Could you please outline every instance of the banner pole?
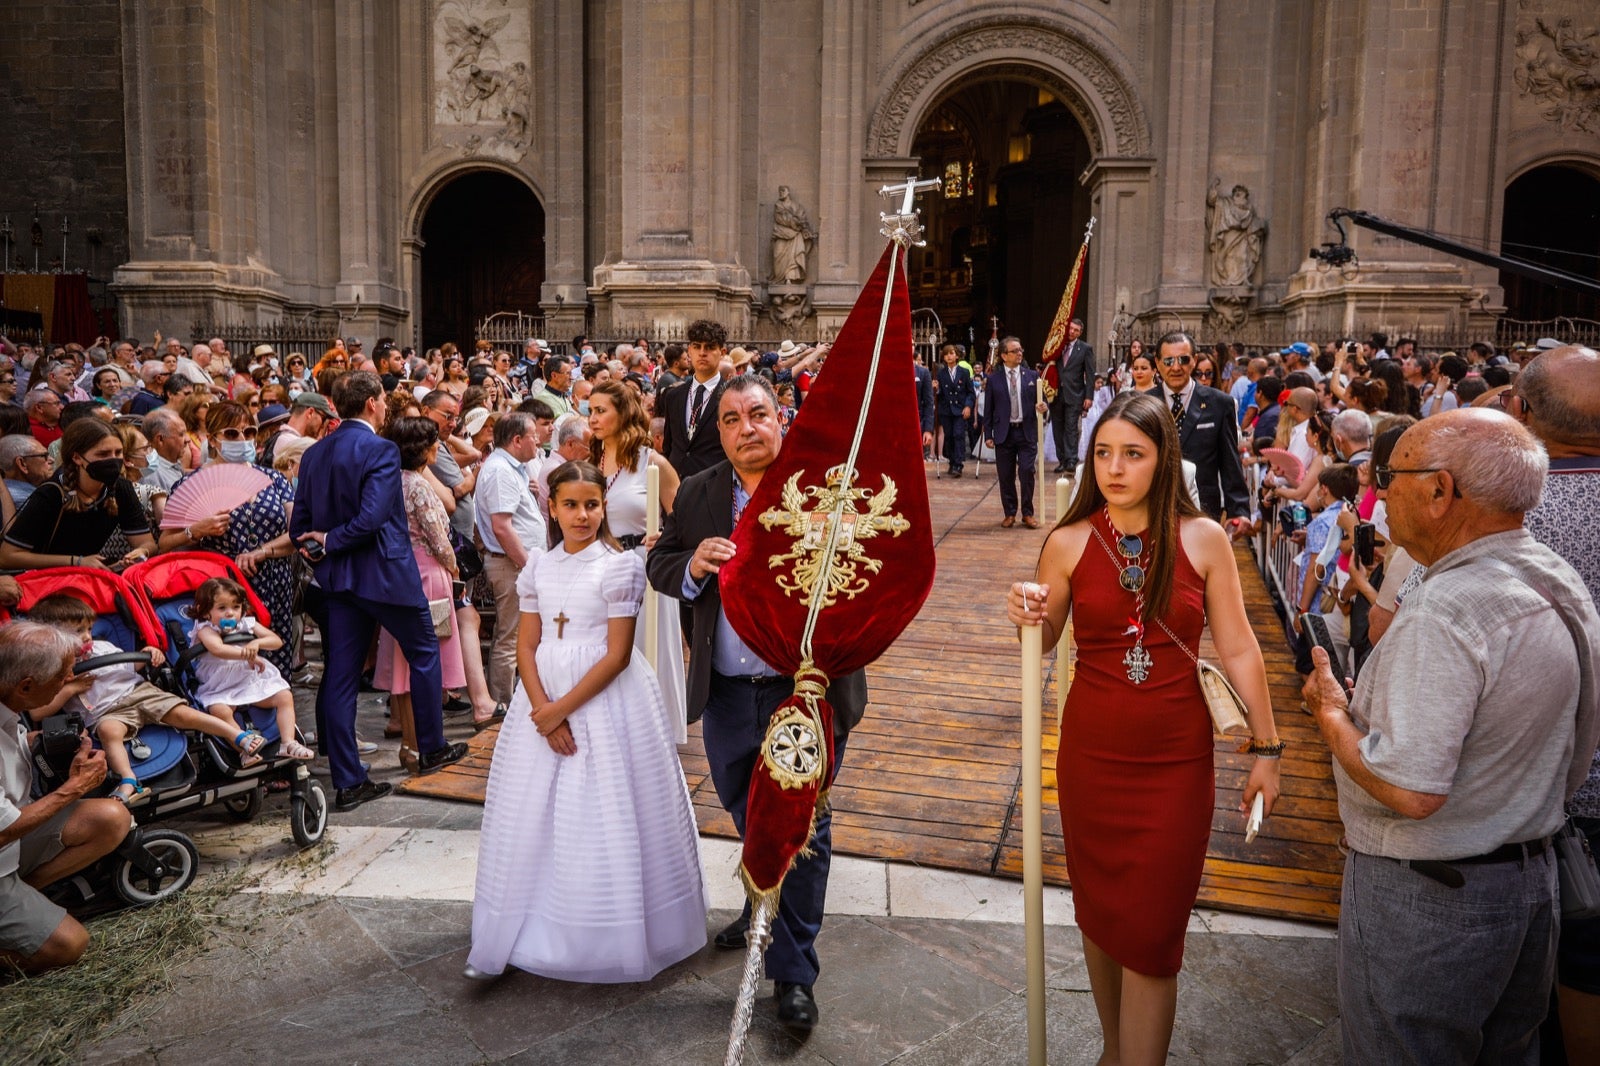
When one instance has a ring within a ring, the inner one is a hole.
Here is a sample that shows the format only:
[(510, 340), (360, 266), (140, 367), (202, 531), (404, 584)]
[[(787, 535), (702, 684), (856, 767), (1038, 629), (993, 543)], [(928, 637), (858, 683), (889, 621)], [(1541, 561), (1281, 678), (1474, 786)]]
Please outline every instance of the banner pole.
[(1021, 784), (1023, 804), (1023, 871), (1027, 986), (1028, 1066), (1046, 1066), (1045, 962), (1044, 947), (1042, 808), (1042, 625), (1021, 626), (1022, 692)]
[[(1046, 413), (1036, 408), (1037, 441), (1036, 452), (1036, 489), (1037, 513), (1041, 515), (1045, 514), (1045, 488), (1046, 484), (1045, 461), (1045, 451)], [(1036, 405), (1044, 403), (1043, 391), (1044, 387), (1043, 377), (1036, 379)]]

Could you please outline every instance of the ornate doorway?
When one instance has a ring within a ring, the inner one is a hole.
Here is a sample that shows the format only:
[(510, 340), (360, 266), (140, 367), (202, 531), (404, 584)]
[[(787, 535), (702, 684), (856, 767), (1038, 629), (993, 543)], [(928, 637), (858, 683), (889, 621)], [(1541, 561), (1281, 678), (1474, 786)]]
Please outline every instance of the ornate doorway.
[(427, 208), (421, 226), (421, 340), (424, 346), (436, 346), (450, 340), (470, 352), (475, 322), (497, 311), (519, 311), (537, 315), (545, 268), (545, 214), (536, 196), (525, 184), (510, 175), (494, 171), (477, 171), (457, 177), (439, 191)]
[[(1051, 91), (1021, 80), (998, 78), (966, 84), (936, 104), (918, 128), (912, 147), (923, 177), (942, 177), (945, 187), (923, 204), (929, 243), (911, 256), (913, 306), (935, 308), (954, 339), (984, 345), (993, 315), (1003, 332), (1019, 335), (1029, 356), (1036, 355), (1061, 297), (1089, 212), (1089, 192), (1076, 179), (1093, 157), (1082, 125)], [(1087, 317), (1090, 287), (1084, 283), (1078, 311)]]
[[(1553, 163), (1526, 172), (1507, 186), (1504, 203), (1501, 254), (1527, 260), (1600, 281), (1600, 180), (1589, 171)], [(1519, 275), (1502, 272), (1499, 280), (1504, 289), (1508, 318), (1537, 321), (1565, 317), (1600, 320), (1600, 297), (1566, 290)]]

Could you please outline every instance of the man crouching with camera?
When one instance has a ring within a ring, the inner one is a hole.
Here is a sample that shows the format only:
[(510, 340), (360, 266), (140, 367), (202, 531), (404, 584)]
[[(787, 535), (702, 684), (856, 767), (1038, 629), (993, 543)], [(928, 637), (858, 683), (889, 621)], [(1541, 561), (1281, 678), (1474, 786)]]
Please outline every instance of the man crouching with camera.
[(56, 790), (33, 801), (28, 736), (30, 713), (51, 703), (72, 674), (75, 643), (66, 633), (42, 624), (18, 620), (0, 629), (0, 965), (9, 963), (29, 974), (74, 964), (89, 945), (88, 931), (38, 889), (84, 868), (115, 849), (131, 829), (131, 816), (124, 805), (113, 799), (82, 799), (104, 780), (106, 769), (104, 753), (92, 750), (87, 736), (83, 736), (65, 782)]

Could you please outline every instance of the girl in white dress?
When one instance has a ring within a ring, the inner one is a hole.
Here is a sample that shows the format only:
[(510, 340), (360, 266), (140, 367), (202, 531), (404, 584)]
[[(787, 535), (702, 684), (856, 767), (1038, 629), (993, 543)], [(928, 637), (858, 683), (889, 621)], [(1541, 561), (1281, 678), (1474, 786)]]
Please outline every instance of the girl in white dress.
[[(190, 642), (202, 644), (207, 652), (193, 660), (198, 683), (194, 698), (210, 714), (237, 728), (236, 709), (241, 706), (267, 706), (274, 711), (280, 736), (279, 756), (304, 760), (314, 759), (316, 753), (295, 739), (296, 721), (291, 688), (274, 665), (259, 656), (261, 651), (274, 651), (284, 646), (281, 638), (246, 614), (247, 595), (242, 585), (228, 578), (212, 578), (198, 588), (189, 612), (196, 621), (189, 634)], [(249, 643), (228, 644), (224, 638), (237, 633), (251, 634)]]
[(517, 580), (522, 612), (518, 645), (519, 684), (498, 739), (490, 771), (481, 835), (467, 977), (492, 978), (509, 966), (549, 977), (591, 984), (644, 981), (704, 946), (706, 909), (695, 822), (685, 779), (667, 733), (657, 678), (633, 643), (645, 584), (643, 563), (636, 554), (620, 550), (605, 524), (604, 477), (591, 463), (570, 462), (557, 469), (550, 478), (553, 547), (532, 559)]
[[(668, 460), (648, 447), (650, 427), (641, 403), (631, 387), (619, 382), (607, 382), (596, 387), (590, 396), (591, 460), (606, 478), (605, 502), (607, 525), (623, 545), (643, 558), (646, 550), (643, 542), (646, 529), (647, 471), (652, 465), (660, 471), (660, 495), (663, 512), (671, 514), (679, 480)], [(671, 740), (678, 745), (688, 742), (684, 648), (678, 600), (659, 595), (655, 598), (656, 632), (655, 670), (662, 692)], [(645, 628), (641, 620), (635, 631), (635, 646), (644, 652)]]

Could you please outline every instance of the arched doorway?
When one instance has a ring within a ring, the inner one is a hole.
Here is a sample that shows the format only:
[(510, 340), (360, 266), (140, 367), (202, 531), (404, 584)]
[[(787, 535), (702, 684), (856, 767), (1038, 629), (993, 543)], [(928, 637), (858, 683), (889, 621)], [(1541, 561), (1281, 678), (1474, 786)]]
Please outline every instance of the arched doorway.
[[(994, 318), (1002, 332), (1019, 335), (1030, 358), (1036, 357), (1060, 300), (1089, 212), (1089, 192), (1076, 179), (1093, 157), (1089, 139), (1076, 117), (1050, 90), (1018, 78), (996, 77), (965, 82), (935, 103), (917, 129), (912, 148), (923, 176), (944, 178), (944, 189), (922, 202), (928, 246), (913, 253), (910, 261), (913, 307), (935, 307), (953, 340), (972, 342), (982, 349)], [(1087, 279), (1080, 292), (1079, 314), (1089, 313)]]
[(449, 340), (470, 351), (476, 322), (497, 311), (519, 311), (537, 315), (545, 269), (545, 213), (535, 194), (518, 179), (497, 171), (476, 171), (457, 177), (440, 190), (428, 206), (420, 227), (422, 344), (435, 347)]
[[(1577, 167), (1551, 163), (1526, 172), (1511, 183), (1505, 192), (1501, 252), (1505, 255), (1530, 261), (1600, 281), (1600, 178)], [(1600, 321), (1600, 297), (1570, 290), (1502, 271), (1499, 281), (1504, 290), (1508, 317), (1521, 320), (1541, 320), (1566, 316)]]

